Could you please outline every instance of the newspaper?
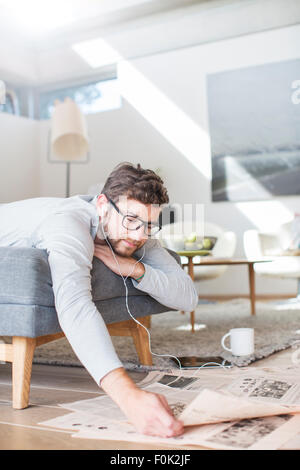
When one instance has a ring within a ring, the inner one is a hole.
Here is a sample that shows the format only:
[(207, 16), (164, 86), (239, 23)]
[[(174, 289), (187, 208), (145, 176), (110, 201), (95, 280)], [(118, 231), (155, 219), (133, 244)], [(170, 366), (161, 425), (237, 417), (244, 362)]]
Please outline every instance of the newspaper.
[(284, 444), (280, 447), (280, 450), (299, 450), (300, 448), (300, 432), (299, 432), (295, 435)]
[(173, 438), (161, 438), (143, 435), (136, 431), (116, 404), (106, 394), (96, 398), (60, 405), (71, 413), (38, 424), (74, 431), (73, 437), (80, 438), (151, 443), (163, 443), (174, 446), (191, 445), (220, 449), (276, 449), (289, 444), (296, 447), (300, 434), (300, 378), (299, 369), (246, 368), (237, 371), (225, 370), (199, 372), (174, 370), (167, 373), (152, 371), (137, 385), (145, 390), (165, 396), (175, 416), (184, 421), (185, 431), (183, 435)]
[(72, 437), (79, 438), (108, 440), (137, 442), (148, 444), (165, 444), (173, 448), (178, 446), (180, 448), (185, 445), (191, 445), (204, 448), (230, 450), (273, 450), (280, 449), (287, 441), (292, 442), (300, 427), (300, 415), (290, 415), (292, 414), (249, 419), (211, 425), (193, 426), (186, 428), (183, 435), (173, 438), (161, 438), (143, 435), (135, 432), (131, 426), (127, 423), (112, 426), (106, 430), (94, 432), (91, 430), (74, 434)]

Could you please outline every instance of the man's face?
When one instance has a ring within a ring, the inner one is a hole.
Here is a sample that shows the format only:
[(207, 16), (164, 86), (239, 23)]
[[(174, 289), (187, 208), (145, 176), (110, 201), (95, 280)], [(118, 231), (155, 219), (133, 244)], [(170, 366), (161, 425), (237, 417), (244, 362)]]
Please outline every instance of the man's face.
[[(162, 209), (157, 205), (152, 204), (146, 205), (136, 200), (128, 198), (124, 196), (120, 197), (118, 202), (115, 203), (120, 213), (114, 208), (112, 204), (108, 202), (107, 198), (102, 194), (98, 197), (97, 206), (100, 218), (98, 236), (101, 236), (101, 225), (103, 222), (103, 228), (107, 238), (113, 249), (118, 255), (129, 257), (137, 250), (141, 248), (146, 242), (148, 237), (145, 231), (145, 227), (140, 221), (143, 221), (150, 225), (153, 223), (158, 223), (159, 215)], [(136, 230), (132, 230), (126, 228), (127, 222), (142, 226)], [(129, 217), (124, 220), (125, 215)]]

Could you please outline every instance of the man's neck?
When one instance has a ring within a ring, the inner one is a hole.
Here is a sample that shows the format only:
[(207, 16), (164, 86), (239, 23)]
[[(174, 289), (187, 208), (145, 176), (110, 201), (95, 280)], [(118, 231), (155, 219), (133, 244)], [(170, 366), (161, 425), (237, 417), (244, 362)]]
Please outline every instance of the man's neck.
[(102, 239), (98, 238), (97, 234), (94, 240), (94, 244), (101, 245), (102, 245), (102, 246), (107, 244), (106, 240), (104, 239)]

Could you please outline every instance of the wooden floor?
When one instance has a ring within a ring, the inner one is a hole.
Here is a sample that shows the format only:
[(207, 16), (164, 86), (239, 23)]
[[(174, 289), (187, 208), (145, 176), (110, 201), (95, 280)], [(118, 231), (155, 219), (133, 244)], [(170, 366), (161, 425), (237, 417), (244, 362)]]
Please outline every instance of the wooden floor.
[[(75, 450), (104, 449), (115, 450), (132, 449), (137, 450), (142, 449), (175, 449), (172, 447), (156, 445), (148, 446), (144, 444), (115, 441), (108, 441), (77, 439), (70, 437), (73, 431), (51, 430), (36, 423), (70, 412), (57, 406), (64, 403), (96, 397), (101, 391), (86, 371), (82, 368), (41, 365), (33, 365), (32, 382), (30, 397), (30, 406), (23, 410), (13, 410), (11, 406), (11, 364), (0, 364), (0, 450), (7, 450), (49, 450)], [(267, 365), (280, 367), (291, 364), (291, 355), (294, 350), (289, 349), (257, 362), (252, 366), (263, 366)], [(132, 373), (131, 377), (137, 382), (143, 379), (145, 373)], [(195, 449), (195, 446), (177, 446), (176, 449)], [(216, 373), (214, 369), (205, 372)]]

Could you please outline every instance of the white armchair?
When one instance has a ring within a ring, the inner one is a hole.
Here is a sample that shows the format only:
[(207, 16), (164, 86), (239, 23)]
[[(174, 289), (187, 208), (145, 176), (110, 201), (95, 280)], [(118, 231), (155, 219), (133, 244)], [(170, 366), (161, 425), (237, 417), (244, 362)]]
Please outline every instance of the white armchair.
[(244, 234), (244, 250), (248, 259), (272, 259), (272, 261), (267, 263), (260, 263), (254, 264), (254, 270), (258, 275), (267, 276), (275, 278), (288, 279), (298, 279), (298, 288), (297, 297), (291, 301), (300, 302), (300, 250), (289, 250), (287, 249), (290, 238), (289, 231), (291, 223), (282, 225), (278, 232), (261, 232), (255, 229), (247, 230)]

